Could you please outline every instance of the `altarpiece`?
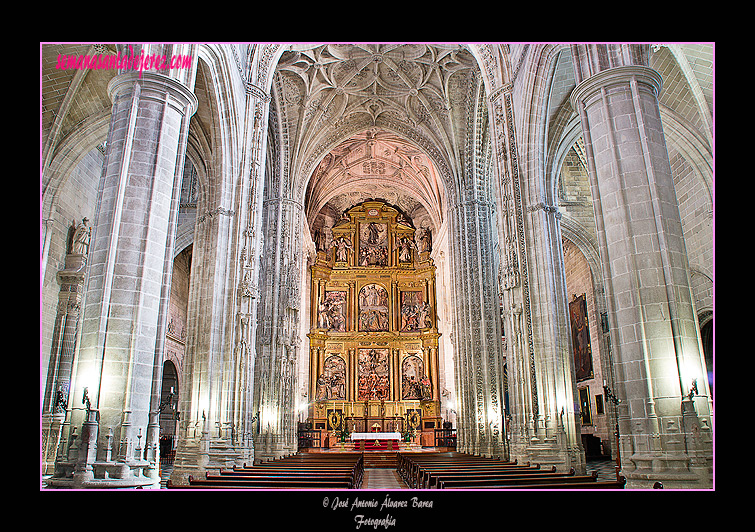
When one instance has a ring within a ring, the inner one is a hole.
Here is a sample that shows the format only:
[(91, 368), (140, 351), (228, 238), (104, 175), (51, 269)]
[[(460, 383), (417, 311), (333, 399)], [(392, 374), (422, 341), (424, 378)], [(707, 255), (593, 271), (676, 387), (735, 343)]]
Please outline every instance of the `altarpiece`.
[(309, 413), (312, 426), (326, 433), (341, 429), (351, 432), (402, 432), (413, 428), (423, 445), (433, 445), (434, 429), (441, 427), (438, 376), (438, 333), (436, 316), (435, 267), (430, 256), (429, 231), (415, 228), (405, 215), (395, 208), (381, 201), (366, 201), (347, 210), (331, 229), (332, 237), (328, 246), (319, 246), (316, 261), (312, 266), (310, 348), (310, 397), (314, 399)]

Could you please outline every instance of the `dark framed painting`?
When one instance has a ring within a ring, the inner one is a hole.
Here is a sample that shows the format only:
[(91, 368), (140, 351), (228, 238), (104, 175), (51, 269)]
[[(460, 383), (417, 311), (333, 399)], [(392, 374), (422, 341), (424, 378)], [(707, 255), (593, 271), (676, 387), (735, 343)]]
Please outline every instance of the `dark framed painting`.
[(572, 335), (574, 362), (577, 382), (593, 378), (593, 367), (587, 310), (585, 294), (582, 294), (569, 303), (570, 322)]
[(581, 424), (584, 426), (588, 426), (593, 424), (592, 417), (592, 412), (589, 393), (589, 388), (585, 387), (579, 389), (580, 406)]

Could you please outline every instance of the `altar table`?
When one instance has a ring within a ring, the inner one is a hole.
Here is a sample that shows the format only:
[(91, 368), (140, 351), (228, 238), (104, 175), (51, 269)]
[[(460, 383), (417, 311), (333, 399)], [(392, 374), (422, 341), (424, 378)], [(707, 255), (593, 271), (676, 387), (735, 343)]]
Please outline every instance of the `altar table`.
[(351, 439), (354, 443), (355, 450), (398, 450), (398, 444), (401, 439), (401, 434), (397, 432), (385, 432), (357, 433), (351, 433)]

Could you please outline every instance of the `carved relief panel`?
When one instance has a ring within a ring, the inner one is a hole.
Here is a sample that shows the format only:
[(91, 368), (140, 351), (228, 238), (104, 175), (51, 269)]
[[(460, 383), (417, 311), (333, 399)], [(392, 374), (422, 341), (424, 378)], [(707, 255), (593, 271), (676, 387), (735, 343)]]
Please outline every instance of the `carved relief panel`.
[(432, 388), (431, 383), (425, 372), (424, 364), (421, 357), (414, 354), (405, 357), (402, 363), (401, 379), (401, 398), (407, 400), (426, 400), (431, 398), (432, 394)]
[(379, 266), (383, 267), (388, 266), (389, 251), (388, 248), (388, 227), (386, 223), (380, 223), (372, 221), (368, 221), (359, 223), (360, 228), (359, 233), (359, 265), (364, 267), (369, 266)]
[(334, 355), (327, 358), (324, 365), (323, 372), (318, 376), (316, 399), (321, 400), (329, 399), (342, 400), (346, 399), (346, 364), (343, 358), (337, 355)]
[(385, 400), (389, 399), (390, 378), (389, 377), (389, 350), (384, 348), (375, 349), (371, 348), (369, 349), (359, 349), (358, 368), (358, 400)]
[(422, 291), (401, 291), (400, 318), (400, 331), (405, 332), (417, 331), (431, 327), (430, 310), (429, 304), (424, 299), (424, 295)]
[(347, 291), (335, 290), (333, 291), (326, 291), (317, 311), (318, 327), (331, 331), (340, 332), (347, 332)]
[(370, 332), (380, 332), (389, 330), (389, 311), (388, 292), (385, 288), (378, 284), (368, 284), (361, 289), (359, 293), (359, 331)]

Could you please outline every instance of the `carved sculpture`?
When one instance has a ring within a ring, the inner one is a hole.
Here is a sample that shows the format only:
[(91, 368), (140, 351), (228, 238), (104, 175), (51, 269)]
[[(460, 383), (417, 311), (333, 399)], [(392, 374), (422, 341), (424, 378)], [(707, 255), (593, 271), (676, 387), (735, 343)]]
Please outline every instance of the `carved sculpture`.
[(343, 236), (333, 240), (331, 244), (330, 249), (336, 249), (336, 261), (341, 262), (348, 262), (348, 252), (353, 251), (353, 247), (350, 240)]
[(88, 225), (89, 220), (85, 216), (74, 231), (71, 240), (70, 249), (70, 253), (86, 255), (88, 252), (91, 235), (91, 229)]

